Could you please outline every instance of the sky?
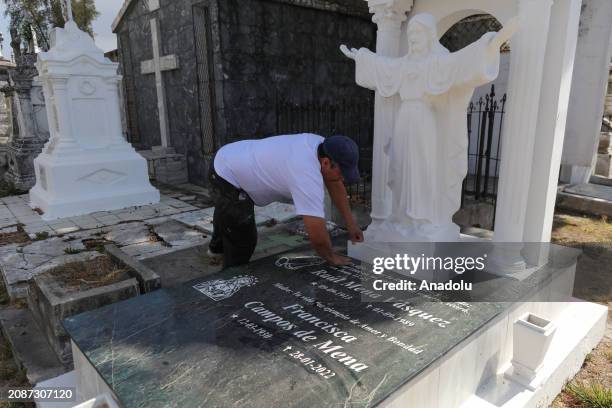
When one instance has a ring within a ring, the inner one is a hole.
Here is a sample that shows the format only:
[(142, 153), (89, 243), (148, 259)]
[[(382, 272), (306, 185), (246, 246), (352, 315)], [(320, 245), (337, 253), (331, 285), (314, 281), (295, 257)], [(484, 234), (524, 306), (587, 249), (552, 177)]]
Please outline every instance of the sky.
[[(124, 0), (95, 0), (96, 7), (100, 14), (97, 19), (93, 22), (93, 27), (95, 35), (95, 41), (98, 46), (106, 52), (117, 48), (116, 37), (111, 30), (111, 25), (118, 13)], [(0, 0), (0, 31), (4, 37), (3, 55), (7, 58), (11, 56), (10, 41), (10, 35), (8, 27), (8, 21), (4, 15), (5, 7), (4, 2)]]

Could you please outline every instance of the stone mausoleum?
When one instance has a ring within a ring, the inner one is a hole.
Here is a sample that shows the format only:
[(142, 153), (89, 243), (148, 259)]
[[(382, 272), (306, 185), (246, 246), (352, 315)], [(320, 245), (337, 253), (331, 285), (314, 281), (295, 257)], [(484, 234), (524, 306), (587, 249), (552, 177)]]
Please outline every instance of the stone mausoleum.
[[(186, 156), (190, 183), (205, 184), (211, 157), (219, 147), (234, 140), (263, 137), (279, 132), (278, 101), (301, 106), (323, 106), (327, 103), (368, 103), (370, 113), (373, 109), (373, 96), (371, 92), (355, 85), (353, 67), (338, 50), (339, 44), (375, 48), (376, 25), (372, 23), (366, 2), (349, 0), (127, 0), (112, 26), (118, 36), (119, 56), (123, 78), (123, 89), (128, 139), (137, 149), (145, 150), (162, 146), (150, 153), (175, 151)], [(372, 116), (354, 114), (348, 121), (359, 122), (362, 128), (371, 129)]]

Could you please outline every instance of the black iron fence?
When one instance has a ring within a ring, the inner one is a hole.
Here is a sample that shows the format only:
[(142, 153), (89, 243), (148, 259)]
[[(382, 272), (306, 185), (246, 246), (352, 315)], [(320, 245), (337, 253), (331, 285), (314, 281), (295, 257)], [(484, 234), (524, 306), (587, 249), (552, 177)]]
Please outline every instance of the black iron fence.
[(346, 135), (355, 141), (359, 148), (360, 157), (359, 166), (361, 178), (359, 182), (346, 188), (352, 202), (362, 204), (369, 208), (370, 204), (372, 161), (373, 131), (373, 103), (369, 102), (357, 103), (342, 101), (335, 103), (317, 103), (297, 104), (277, 99), (276, 114), (277, 121), (276, 126), (277, 134), (287, 134), (307, 132), (318, 134), (325, 137), (336, 135)]
[[(358, 103), (344, 101), (337, 103), (316, 103), (299, 104), (278, 100), (276, 110), (276, 134), (285, 134), (310, 132), (326, 136), (341, 134), (351, 137), (360, 148), (360, 172), (362, 177), (360, 182), (347, 188), (352, 202), (361, 204), (370, 209), (371, 203), (371, 182), (373, 135), (373, 106), (372, 102)], [(467, 113), (468, 135), (469, 140), (468, 153), (469, 171), (463, 185), (462, 206), (475, 202), (493, 205), (493, 219), (490, 225), (494, 223), (500, 160), (502, 129), (505, 111), (506, 95), (497, 98), (493, 85), (490, 92), (476, 102), (470, 103)]]
[(492, 85), (489, 93), (480, 98), (477, 102), (472, 101), (469, 106), (467, 114), (468, 136), (469, 143), (468, 148), (468, 175), (463, 183), (462, 202), (462, 208), (466, 205), (467, 199), (477, 202), (486, 202), (493, 206), (492, 220), (489, 225), (494, 225), (500, 165), (502, 133), (506, 102), (507, 98), (505, 94), (498, 99), (494, 85)]

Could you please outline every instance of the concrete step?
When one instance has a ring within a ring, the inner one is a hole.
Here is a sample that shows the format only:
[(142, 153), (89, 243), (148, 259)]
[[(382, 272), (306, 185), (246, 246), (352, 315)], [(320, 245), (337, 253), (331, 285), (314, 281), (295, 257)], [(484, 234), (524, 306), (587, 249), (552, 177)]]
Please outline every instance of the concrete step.
[(18, 366), (25, 369), (27, 378), (30, 383), (34, 385), (44, 380), (56, 377), (68, 371), (68, 367), (63, 366), (57, 358), (51, 347), (47, 342), (42, 332), (35, 323), (31, 313), (28, 309), (0, 309), (0, 323), (3, 334), (9, 342), (12, 349), (14, 358)]
[(607, 185), (592, 184), (567, 185), (563, 190), (558, 193), (556, 203), (557, 207), (582, 213), (591, 215), (612, 217), (612, 187)]

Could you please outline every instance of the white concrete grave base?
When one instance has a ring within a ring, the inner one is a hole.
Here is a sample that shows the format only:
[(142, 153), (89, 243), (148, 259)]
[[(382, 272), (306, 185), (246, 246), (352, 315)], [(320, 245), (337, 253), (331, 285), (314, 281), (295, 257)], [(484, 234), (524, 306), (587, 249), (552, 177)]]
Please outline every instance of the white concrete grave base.
[(60, 160), (45, 151), (35, 159), (36, 173), (44, 176), (36, 178), (40, 180), (30, 192), (30, 204), (32, 208), (39, 208), (43, 211), (42, 220), (49, 220), (86, 214), (101, 211), (109, 211), (134, 206), (153, 204), (159, 202), (160, 193), (149, 184), (146, 160), (139, 155), (126, 143), (124, 148), (99, 152), (84, 150), (80, 152), (79, 157), (71, 160), (64, 158)]
[[(561, 391), (567, 380), (572, 378), (580, 369), (586, 356), (602, 339), (606, 329), (607, 307), (586, 302), (556, 303), (531, 302), (517, 304), (472, 335), (381, 403), (380, 408), (531, 408), (548, 406)], [(513, 337), (512, 328), (515, 320), (535, 309), (539, 315), (550, 316), (557, 328), (545, 357), (538, 370), (538, 387), (531, 387), (506, 375), (512, 368)], [(79, 401), (105, 393), (112, 395), (112, 391), (77, 347), (73, 343), (73, 352), (76, 375), (75, 384)]]
[[(518, 304), (471, 336), (453, 351), (442, 358), (379, 405), (386, 408), (529, 408), (548, 406), (561, 391), (567, 380), (572, 378), (579, 370), (586, 356), (601, 340), (606, 329), (607, 308), (600, 305), (583, 302), (567, 303), (530, 303)], [(503, 375), (511, 368), (512, 346), (512, 328), (514, 320), (530, 310), (538, 310), (539, 314), (552, 316), (557, 328), (549, 349), (538, 372), (540, 385), (533, 389)], [(500, 367), (499, 362), (508, 361)]]
[(597, 304), (582, 302), (577, 302), (569, 305), (556, 320), (557, 329), (537, 376), (530, 384), (524, 385), (519, 381), (513, 379), (513, 372), (511, 363), (507, 364), (497, 375), (478, 388), (477, 392), (464, 403), (460, 408), (489, 408), (496, 407), (505, 408), (542, 407), (549, 406), (565, 385), (580, 369), (586, 356), (602, 339), (606, 329), (607, 308)]

